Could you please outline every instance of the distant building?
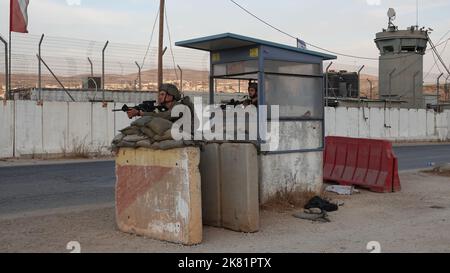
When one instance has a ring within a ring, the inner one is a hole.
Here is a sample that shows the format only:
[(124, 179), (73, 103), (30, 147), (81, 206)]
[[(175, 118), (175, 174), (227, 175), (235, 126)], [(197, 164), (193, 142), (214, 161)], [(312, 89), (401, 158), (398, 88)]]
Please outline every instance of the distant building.
[(375, 42), (380, 52), (379, 63), (379, 87), (380, 99), (397, 100), (402, 100), (407, 102), (401, 105), (406, 108), (425, 108), (425, 103), (423, 95), (423, 57), (426, 51), (428, 40), (428, 34), (426, 30), (420, 29), (416, 26), (412, 26), (404, 30), (400, 30), (391, 22), (395, 16), (393, 9), (390, 13), (390, 18), (388, 28), (376, 34)]

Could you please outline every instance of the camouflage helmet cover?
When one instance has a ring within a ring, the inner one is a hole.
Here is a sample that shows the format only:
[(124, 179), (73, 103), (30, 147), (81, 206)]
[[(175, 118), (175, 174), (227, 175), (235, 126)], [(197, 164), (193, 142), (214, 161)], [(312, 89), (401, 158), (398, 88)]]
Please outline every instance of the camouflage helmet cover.
[(171, 84), (162, 84), (159, 89), (161, 90), (159, 91), (164, 91), (168, 93), (168, 94), (173, 96), (177, 101), (181, 99), (181, 94), (177, 87), (175, 85)]

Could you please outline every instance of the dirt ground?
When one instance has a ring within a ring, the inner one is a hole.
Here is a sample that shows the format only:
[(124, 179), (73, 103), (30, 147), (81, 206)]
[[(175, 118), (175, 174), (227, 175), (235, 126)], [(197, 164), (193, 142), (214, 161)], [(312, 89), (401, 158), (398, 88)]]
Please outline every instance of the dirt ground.
[(218, 228), (204, 227), (203, 243), (197, 246), (187, 247), (123, 233), (118, 230), (115, 224), (113, 204), (94, 207), (60, 209), (52, 212), (37, 212), (26, 215), (9, 215), (0, 218), (0, 252), (68, 252), (65, 245), (70, 241), (79, 241), (81, 245), (81, 252), (275, 252), (369, 252), (366, 248), (368, 241), (379, 241), (382, 252), (450, 252), (450, 177), (443, 177), (417, 172), (401, 173), (402, 191), (398, 193), (386, 194), (379, 194), (361, 190), (361, 193), (350, 196), (331, 195), (336, 200), (344, 200), (344, 205), (336, 212), (330, 213), (331, 223), (321, 223), (298, 219), (291, 216), (295, 211), (280, 213), (269, 211), (261, 211), (261, 231), (253, 234), (244, 234)]

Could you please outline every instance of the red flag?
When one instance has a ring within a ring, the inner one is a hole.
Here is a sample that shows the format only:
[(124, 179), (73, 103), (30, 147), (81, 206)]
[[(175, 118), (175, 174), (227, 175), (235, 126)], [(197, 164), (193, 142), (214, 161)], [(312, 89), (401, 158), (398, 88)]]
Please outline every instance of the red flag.
[(27, 27), (28, 23), (28, 19), (27, 10), (29, 4), (29, 0), (10, 0), (10, 31), (13, 32), (28, 33)]

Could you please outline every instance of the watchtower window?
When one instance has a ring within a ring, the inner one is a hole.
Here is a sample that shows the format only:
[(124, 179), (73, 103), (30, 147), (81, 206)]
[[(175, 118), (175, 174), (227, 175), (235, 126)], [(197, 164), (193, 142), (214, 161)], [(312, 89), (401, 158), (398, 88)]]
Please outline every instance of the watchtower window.
[(394, 47), (392, 46), (385, 46), (384, 45), (383, 50), (385, 53), (390, 53), (394, 52)]
[(416, 50), (415, 46), (402, 46), (401, 50), (403, 51), (401, 52), (415, 52)]

